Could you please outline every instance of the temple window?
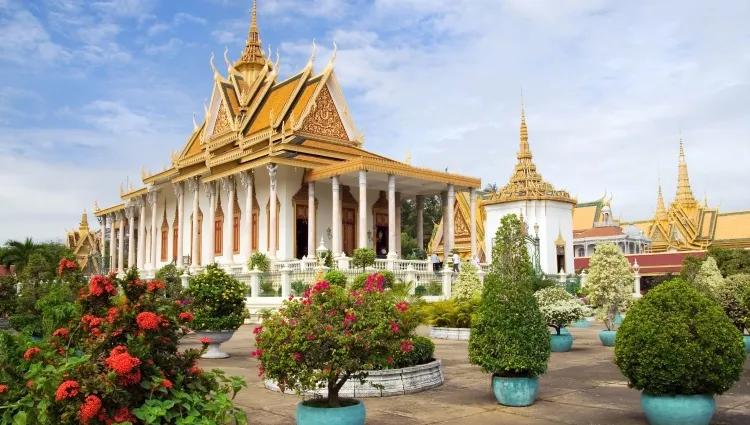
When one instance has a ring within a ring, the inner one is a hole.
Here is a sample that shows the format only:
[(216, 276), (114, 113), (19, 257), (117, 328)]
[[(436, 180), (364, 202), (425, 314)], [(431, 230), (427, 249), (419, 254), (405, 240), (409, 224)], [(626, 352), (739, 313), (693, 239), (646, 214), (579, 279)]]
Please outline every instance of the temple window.
[(241, 226), (241, 212), (237, 196), (237, 191), (235, 191), (234, 206), (233, 210), (232, 237), (232, 254), (239, 254), (241, 247), (241, 240), (240, 236), (241, 234), (240, 230)]

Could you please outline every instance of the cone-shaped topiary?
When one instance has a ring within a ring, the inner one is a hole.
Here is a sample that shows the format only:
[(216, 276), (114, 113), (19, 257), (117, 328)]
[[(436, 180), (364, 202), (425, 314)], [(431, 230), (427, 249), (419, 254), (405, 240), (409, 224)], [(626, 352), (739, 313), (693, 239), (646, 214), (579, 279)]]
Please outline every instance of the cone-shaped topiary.
[(630, 382), (630, 386), (650, 395), (704, 395), (721, 394), (726, 391), (739, 379), (742, 372), (745, 353), (743, 339), (740, 333), (716, 303), (702, 296), (689, 284), (680, 279), (673, 279), (654, 288), (633, 306), (617, 332), (615, 350), (615, 362)]
[(472, 331), (469, 342), (469, 359), (471, 363), (480, 366), (484, 372), (503, 377), (534, 377), (545, 373), (550, 352), (550, 339), (544, 315), (540, 311), (531, 289), (533, 273), (520, 220), (514, 215), (505, 215), (496, 234), (495, 244), (493, 248), (491, 271), (485, 279), (482, 300), (478, 309), (476, 319), (472, 324)]
[(633, 279), (631, 271), (631, 266), (615, 243), (601, 243), (596, 246), (595, 252), (591, 259), (588, 277), (586, 284), (590, 292), (589, 297), (590, 302), (601, 310), (601, 315), (607, 330), (613, 331), (617, 314), (627, 306), (628, 300), (632, 299), (633, 285)]

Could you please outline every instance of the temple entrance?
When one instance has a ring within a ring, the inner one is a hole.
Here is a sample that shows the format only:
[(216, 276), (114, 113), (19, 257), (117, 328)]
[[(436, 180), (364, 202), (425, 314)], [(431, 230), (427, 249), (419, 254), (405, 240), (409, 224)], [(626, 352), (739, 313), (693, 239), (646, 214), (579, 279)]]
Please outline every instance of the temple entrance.
[(387, 213), (375, 213), (375, 229), (374, 242), (377, 258), (386, 258), (388, 251), (388, 217)]
[(308, 253), (308, 206), (297, 204), (295, 210), (295, 258), (300, 259)]
[(565, 271), (563, 272), (568, 272), (565, 269), (565, 247), (563, 246), (557, 246), (556, 249), (556, 260), (557, 258), (556, 264), (557, 262), (556, 272), (559, 272), (561, 270)]
[(351, 257), (355, 248), (356, 216), (356, 212), (355, 208), (348, 208), (344, 207), (342, 210), (342, 230), (343, 234), (342, 247), (342, 251), (349, 257)]

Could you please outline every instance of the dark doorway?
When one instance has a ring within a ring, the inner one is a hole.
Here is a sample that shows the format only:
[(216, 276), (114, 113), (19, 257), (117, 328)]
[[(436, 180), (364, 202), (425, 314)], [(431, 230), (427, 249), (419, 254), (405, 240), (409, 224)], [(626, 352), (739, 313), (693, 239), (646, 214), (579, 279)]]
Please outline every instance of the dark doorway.
[(376, 252), (377, 258), (386, 258), (388, 251), (388, 226), (376, 226)]
[(296, 254), (295, 258), (300, 259), (308, 253), (308, 205), (296, 205), (295, 224), (295, 254)]
[(556, 249), (557, 267), (555, 271), (559, 273), (562, 269), (564, 272), (568, 272), (565, 269), (565, 250), (564, 246), (557, 246)]

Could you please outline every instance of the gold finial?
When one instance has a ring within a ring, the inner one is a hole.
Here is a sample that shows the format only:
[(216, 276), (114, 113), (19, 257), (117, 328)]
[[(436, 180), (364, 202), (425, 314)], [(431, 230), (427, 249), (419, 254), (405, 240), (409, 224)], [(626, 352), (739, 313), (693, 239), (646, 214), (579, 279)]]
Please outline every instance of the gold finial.
[(199, 127), (195, 119), (195, 113), (193, 113), (192, 118), (193, 125), (194, 127), (194, 131), (198, 131)]
[(224, 56), (225, 62), (227, 66), (228, 76), (230, 76), (233, 74), (237, 73), (237, 71), (229, 60), (227, 55), (228, 53), (228, 48), (229, 47), (225, 46)]
[(699, 205), (693, 194), (689, 182), (688, 172), (684, 149), (682, 136), (680, 136), (678, 166), (678, 185), (675, 200), (676, 204), (688, 207), (695, 207)]
[(214, 79), (217, 80), (219, 79), (220, 75), (216, 69), (213, 62), (214, 60), (214, 54), (212, 51), (210, 59), (210, 65), (212, 69), (214, 75)]
[(280, 67), (280, 57), (278, 48), (277, 47), (276, 54), (276, 61), (274, 65), (274, 71), (277, 75), (278, 74)]
[(121, 182), (120, 189), (120, 195), (122, 196), (125, 192), (124, 188), (124, 184), (122, 183)]
[(412, 151), (408, 150), (405, 162), (406, 164), (410, 164), (411, 162), (411, 152)]
[(142, 167), (141, 170), (141, 175), (142, 179), (146, 179), (148, 177), (146, 171), (145, 172), (145, 167)]
[(329, 71), (333, 69), (334, 62), (337, 54), (337, 45), (335, 39), (333, 42), (334, 49), (331, 57), (326, 67), (326, 71)]
[(257, 21), (257, 1), (254, 0), (251, 15), (251, 23), (245, 48), (241, 56), (235, 64), (235, 68), (240, 72), (247, 81), (254, 81), (266, 65), (264, 54), (261, 43)]
[(132, 184), (133, 183), (129, 183), (128, 189), (130, 193), (131, 192), (134, 190)]
[(316, 46), (315, 39), (313, 39), (313, 43), (312, 41), (313, 46), (311, 55), (309, 60), (306, 66), (308, 68), (312, 68), (315, 56), (316, 50)]
[(567, 244), (566, 243), (561, 233), (561, 229), (559, 228), (558, 236), (555, 242), (555, 245), (558, 247), (563, 247)]
[(709, 208), (708, 207), (707, 195), (705, 191), (704, 192), (703, 207), (705, 208)]
[(95, 199), (94, 204), (94, 211), (96, 212), (100, 210), (99, 205), (98, 207), (98, 203)]
[(661, 184), (659, 179), (658, 189), (657, 206), (655, 214), (655, 218), (662, 221), (667, 218), (667, 214), (663, 197)]
[(79, 229), (81, 231), (88, 230), (88, 225), (86, 208), (83, 211)]

